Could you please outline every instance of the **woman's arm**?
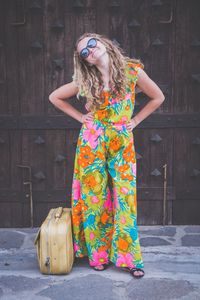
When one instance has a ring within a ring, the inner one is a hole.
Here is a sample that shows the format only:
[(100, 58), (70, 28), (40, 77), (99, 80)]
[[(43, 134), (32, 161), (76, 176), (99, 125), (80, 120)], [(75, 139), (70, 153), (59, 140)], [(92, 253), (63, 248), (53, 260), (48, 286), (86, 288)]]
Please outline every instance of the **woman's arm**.
[(55, 106), (61, 110), (65, 113), (69, 115), (73, 118), (82, 123), (86, 120), (91, 118), (89, 114), (89, 117), (88, 114), (84, 115), (73, 107), (71, 104), (64, 101), (71, 97), (76, 95), (78, 93), (78, 89), (74, 82), (73, 81), (69, 83), (62, 86), (61, 86), (52, 92), (49, 96), (49, 101)]
[(158, 86), (147, 74), (143, 69), (139, 68), (137, 76), (138, 76), (137, 83), (138, 88), (149, 97), (151, 98), (148, 102), (137, 114), (131, 121), (129, 124), (129, 127), (131, 130), (141, 122), (147, 117), (161, 105), (165, 99), (165, 97), (161, 90)]

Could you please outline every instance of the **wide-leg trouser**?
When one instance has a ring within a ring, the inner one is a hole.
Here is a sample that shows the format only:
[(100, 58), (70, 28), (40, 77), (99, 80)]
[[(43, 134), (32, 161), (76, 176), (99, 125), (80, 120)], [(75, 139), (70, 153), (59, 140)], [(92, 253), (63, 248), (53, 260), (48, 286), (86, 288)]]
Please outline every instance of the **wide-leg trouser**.
[[(74, 166), (74, 170), (72, 188), (72, 224), (75, 256), (78, 257), (88, 256), (90, 265), (95, 266), (107, 263), (111, 261), (118, 267), (134, 267), (143, 268), (144, 266), (139, 239), (137, 224), (137, 200), (136, 177), (136, 159), (133, 133), (128, 132), (125, 126), (103, 126), (92, 122), (82, 126), (77, 145)], [(92, 131), (95, 136), (91, 139)]]

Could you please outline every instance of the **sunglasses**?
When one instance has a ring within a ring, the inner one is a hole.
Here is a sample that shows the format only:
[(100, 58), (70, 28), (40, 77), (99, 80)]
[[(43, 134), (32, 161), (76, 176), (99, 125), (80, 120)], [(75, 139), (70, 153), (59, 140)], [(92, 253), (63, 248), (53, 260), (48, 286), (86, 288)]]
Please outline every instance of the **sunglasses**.
[(97, 42), (96, 38), (92, 38), (88, 40), (87, 45), (86, 47), (82, 49), (80, 53), (80, 57), (84, 59), (88, 57), (90, 53), (89, 49), (87, 48), (95, 48), (97, 44)]

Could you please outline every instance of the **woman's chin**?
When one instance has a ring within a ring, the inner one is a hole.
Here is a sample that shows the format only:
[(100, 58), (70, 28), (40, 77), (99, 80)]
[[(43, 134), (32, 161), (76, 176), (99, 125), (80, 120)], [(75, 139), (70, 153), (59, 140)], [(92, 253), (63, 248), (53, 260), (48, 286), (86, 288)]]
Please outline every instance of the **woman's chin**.
[(102, 59), (102, 56), (103, 58), (106, 53), (106, 51), (100, 51), (102, 52), (98, 51), (100, 52), (96, 53), (96, 58), (95, 56), (96, 61), (98, 61)]

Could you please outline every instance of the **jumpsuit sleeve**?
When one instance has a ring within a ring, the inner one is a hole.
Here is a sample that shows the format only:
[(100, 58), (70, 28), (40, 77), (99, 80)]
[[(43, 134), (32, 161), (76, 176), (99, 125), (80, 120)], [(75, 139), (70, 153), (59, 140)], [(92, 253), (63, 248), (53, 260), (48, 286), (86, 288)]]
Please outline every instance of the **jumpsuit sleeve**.
[[(128, 64), (129, 68), (128, 69), (128, 76), (130, 80), (136, 84), (138, 79), (138, 73), (139, 69), (144, 69), (143, 65), (140, 63), (132, 63), (132, 62)], [(138, 90), (139, 92), (139, 89)]]

